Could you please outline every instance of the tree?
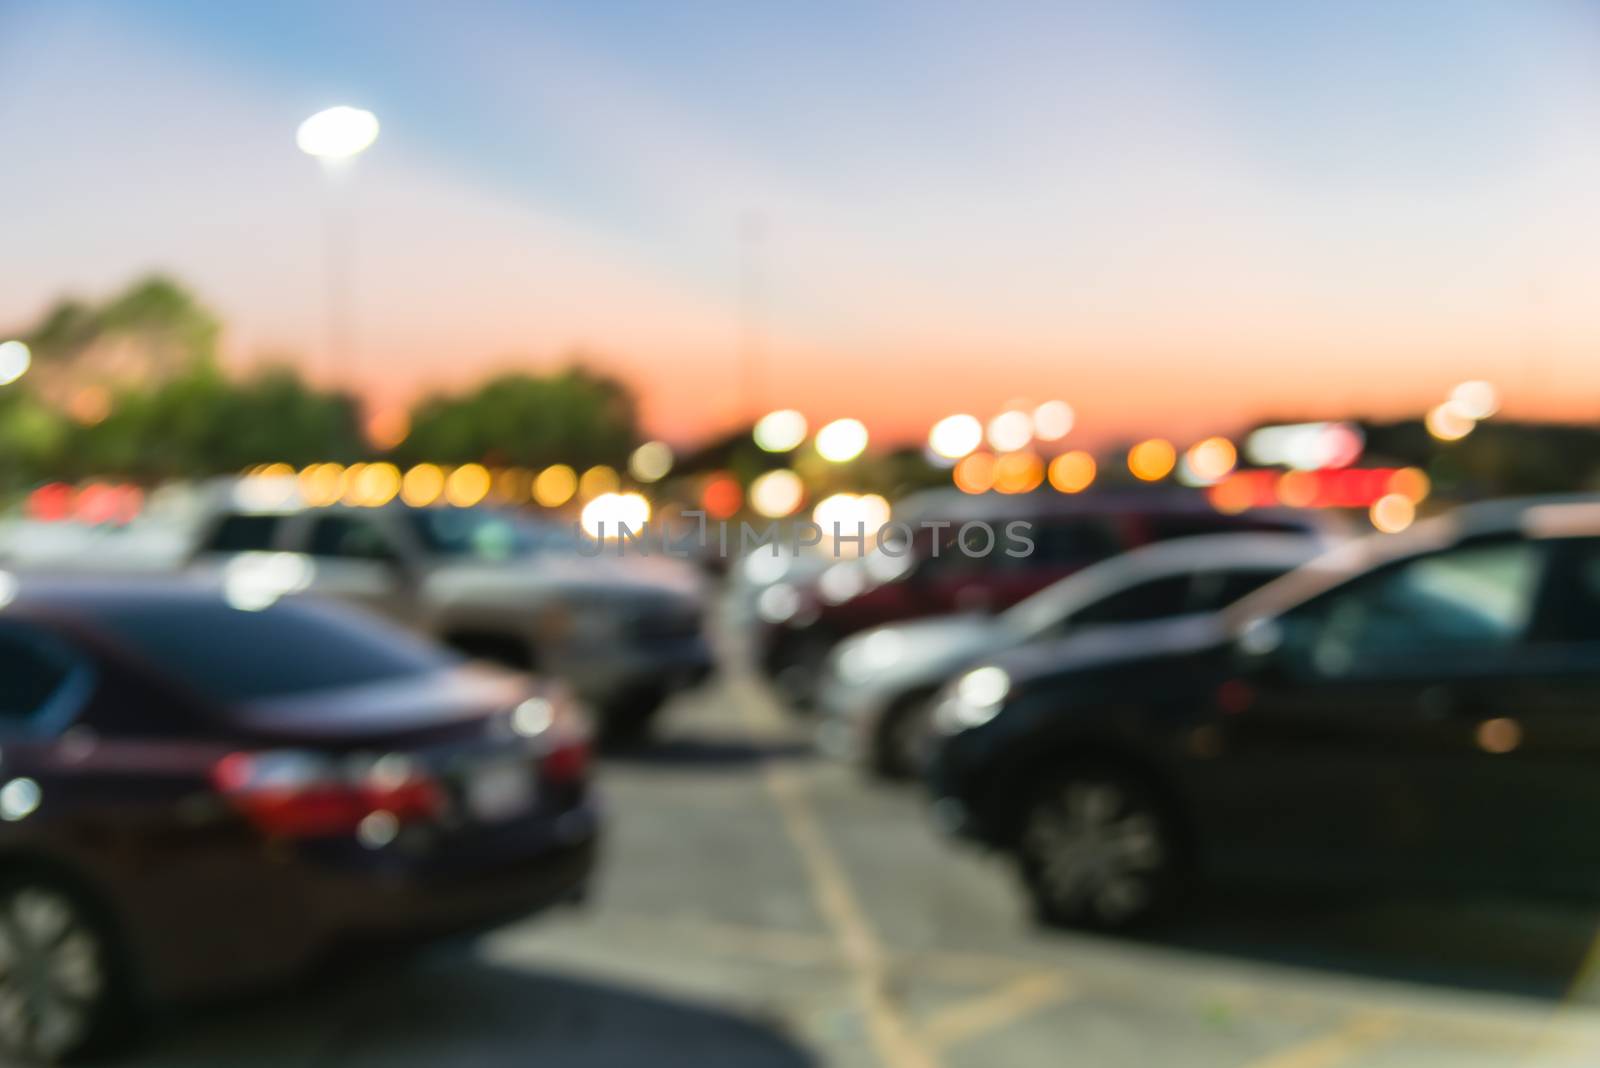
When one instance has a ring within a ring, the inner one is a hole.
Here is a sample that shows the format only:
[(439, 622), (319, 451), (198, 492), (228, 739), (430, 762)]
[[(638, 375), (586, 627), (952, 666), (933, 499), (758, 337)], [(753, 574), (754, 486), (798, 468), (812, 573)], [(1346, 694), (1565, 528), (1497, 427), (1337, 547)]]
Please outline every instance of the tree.
[(506, 374), (461, 397), (429, 397), (413, 411), (410, 434), (396, 453), (410, 461), (430, 460), (448, 463), (483, 461), (533, 466), (564, 462), (581, 466), (602, 463), (621, 465), (637, 441), (636, 403), (626, 386), (610, 377), (576, 365), (551, 375)]

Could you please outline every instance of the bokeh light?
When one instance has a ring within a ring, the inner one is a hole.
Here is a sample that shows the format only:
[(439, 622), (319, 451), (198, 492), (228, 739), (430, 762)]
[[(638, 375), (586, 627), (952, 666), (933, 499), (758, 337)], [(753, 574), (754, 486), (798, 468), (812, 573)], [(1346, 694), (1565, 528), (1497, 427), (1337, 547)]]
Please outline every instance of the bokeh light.
[(1489, 382), (1481, 380), (1472, 380), (1460, 383), (1452, 390), (1450, 402), (1458, 413), (1470, 420), (1479, 421), (1489, 418), (1499, 410), (1499, 397), (1497, 389)]
[(444, 495), (447, 502), (456, 507), (472, 507), (482, 502), (491, 489), (491, 476), (482, 464), (470, 463), (457, 468), (448, 475), (445, 485)]
[(749, 497), (751, 508), (761, 515), (770, 518), (782, 518), (794, 514), (804, 502), (805, 484), (796, 473), (787, 469), (779, 469), (764, 473), (755, 479), (750, 486)]
[(999, 413), (990, 420), (986, 429), (986, 437), (990, 446), (998, 452), (1003, 453), (1024, 449), (1033, 440), (1034, 426), (1033, 421), (1029, 414), (1023, 411), (1013, 409)]
[(578, 497), (583, 500), (591, 500), (605, 494), (617, 492), (620, 488), (620, 477), (615, 469), (607, 465), (593, 465), (584, 471), (577, 484)]
[(805, 439), (808, 429), (808, 424), (804, 414), (790, 408), (771, 412), (759, 419), (753, 429), (753, 438), (758, 447), (767, 452), (786, 452), (797, 448)]
[(973, 494), (981, 494), (993, 488), (995, 476), (995, 458), (992, 454), (984, 452), (975, 452), (961, 460), (952, 471), (952, 478), (957, 488), (966, 493)]
[(1237, 449), (1227, 437), (1213, 436), (1196, 443), (1185, 452), (1180, 468), (1182, 480), (1191, 485), (1212, 485), (1232, 472), (1237, 463)]
[(1390, 477), (1386, 487), (1389, 492), (1401, 495), (1415, 503), (1419, 503), (1428, 497), (1431, 491), (1431, 480), (1425, 472), (1415, 466), (1397, 470)]
[(1376, 529), (1385, 533), (1397, 533), (1411, 526), (1415, 518), (1415, 504), (1410, 498), (1399, 493), (1390, 493), (1378, 499), (1370, 508), (1370, 519)]
[(532, 493), (536, 503), (545, 508), (558, 508), (570, 501), (577, 491), (578, 480), (575, 470), (567, 464), (555, 464), (545, 469), (534, 480)]
[(869, 439), (866, 427), (858, 419), (844, 418), (830, 422), (818, 431), (815, 443), (818, 454), (830, 462), (841, 463), (850, 461), (861, 455), (867, 447)]
[(32, 360), (31, 351), (27, 345), (19, 340), (9, 340), (0, 344), (0, 386), (9, 385), (20, 379), (31, 367)]
[(624, 526), (633, 534), (642, 531), (649, 522), (651, 511), (650, 503), (642, 494), (635, 492), (619, 493), (606, 491), (585, 504), (580, 514), (580, 525), (585, 534), (593, 538), (613, 539), (619, 537)]
[(982, 425), (978, 419), (970, 414), (958, 413), (943, 418), (932, 427), (929, 434), (929, 448), (936, 455), (951, 460), (958, 460), (970, 454), (982, 444), (984, 434)]
[(1138, 479), (1149, 482), (1159, 481), (1171, 473), (1176, 463), (1176, 451), (1171, 442), (1160, 438), (1154, 438), (1138, 443), (1129, 450), (1127, 461), (1129, 470)]
[(1045, 470), (1043, 462), (1039, 456), (1028, 451), (1003, 454), (994, 463), (994, 488), (1001, 493), (1008, 494), (1027, 493), (1039, 487), (1044, 480)]
[(1057, 441), (1066, 436), (1072, 429), (1075, 424), (1075, 412), (1065, 401), (1054, 400), (1038, 405), (1033, 414), (1034, 435), (1041, 441)]
[(674, 462), (673, 450), (666, 443), (659, 441), (648, 441), (637, 447), (629, 457), (629, 472), (632, 478), (641, 483), (650, 483), (658, 481), (670, 472)]
[(407, 471), (402, 481), (400, 495), (403, 503), (415, 507), (425, 507), (436, 503), (442, 494), (445, 481), (445, 474), (441, 468), (432, 463), (423, 463), (414, 466)]
[(1446, 442), (1455, 441), (1467, 436), (1475, 427), (1474, 421), (1459, 410), (1453, 402), (1445, 402), (1434, 407), (1427, 413), (1425, 424), (1428, 431), (1434, 438)]
[(1049, 464), (1048, 475), (1051, 486), (1062, 493), (1078, 493), (1089, 487), (1094, 481), (1097, 471), (1097, 465), (1092, 455), (1084, 451), (1074, 450), (1055, 457)]
[(716, 474), (707, 481), (701, 492), (701, 507), (711, 519), (725, 520), (737, 514), (743, 505), (743, 491), (739, 482), (734, 476), (726, 472), (721, 472)]

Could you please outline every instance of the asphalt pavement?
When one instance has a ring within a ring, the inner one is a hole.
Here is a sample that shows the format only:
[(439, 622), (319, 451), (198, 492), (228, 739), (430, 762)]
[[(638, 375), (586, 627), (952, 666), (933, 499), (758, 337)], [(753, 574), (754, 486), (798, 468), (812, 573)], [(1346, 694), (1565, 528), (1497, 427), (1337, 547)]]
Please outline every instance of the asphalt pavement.
[(807, 725), (784, 714), (754, 681), (733, 677), (682, 698), (668, 710), (657, 744), (602, 766), (611, 830), (598, 892), (589, 903), (405, 958), (345, 964), (294, 989), (168, 1016), (127, 1064), (151, 1066), (497, 1065), (980, 1068), (1018, 1065), (1257, 1068), (1571, 1066), (1600, 1064), (1600, 997), (1586, 976), (1597, 914), (1591, 910), (1523, 903), (1212, 901), (1178, 926), (1138, 941), (1040, 931), (1029, 923), (1006, 865), (939, 839), (914, 788), (880, 786), (811, 754)]

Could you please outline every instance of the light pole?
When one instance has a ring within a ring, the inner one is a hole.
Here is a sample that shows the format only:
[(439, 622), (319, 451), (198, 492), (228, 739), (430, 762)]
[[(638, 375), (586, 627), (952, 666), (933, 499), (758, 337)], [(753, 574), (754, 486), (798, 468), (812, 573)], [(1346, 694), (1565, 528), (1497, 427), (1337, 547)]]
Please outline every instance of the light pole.
[(357, 156), (373, 144), (379, 133), (378, 119), (368, 110), (339, 105), (319, 112), (302, 121), (295, 138), (300, 149), (320, 162), (328, 187), (325, 209), (326, 305), (327, 361), (337, 383), (349, 376), (352, 353), (350, 306), (352, 285), (354, 230), (348, 201), (338, 188)]

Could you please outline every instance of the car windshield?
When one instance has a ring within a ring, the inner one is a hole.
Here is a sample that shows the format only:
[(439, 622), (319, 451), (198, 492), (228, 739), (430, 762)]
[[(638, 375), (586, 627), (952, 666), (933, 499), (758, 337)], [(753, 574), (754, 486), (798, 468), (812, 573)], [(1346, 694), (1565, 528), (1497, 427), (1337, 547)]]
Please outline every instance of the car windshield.
[(94, 621), (142, 660), (205, 695), (224, 701), (249, 701), (423, 675), (453, 665), (455, 657), (387, 624), (328, 606), (285, 600), (261, 611), (239, 610), (220, 600), (213, 602), (139, 600), (105, 606), (94, 611)]
[(406, 514), (425, 550), (434, 555), (492, 561), (513, 559), (545, 552), (561, 552), (573, 550), (576, 544), (571, 532), (557, 525), (530, 520), (511, 513), (488, 508), (466, 509), (415, 509)]

